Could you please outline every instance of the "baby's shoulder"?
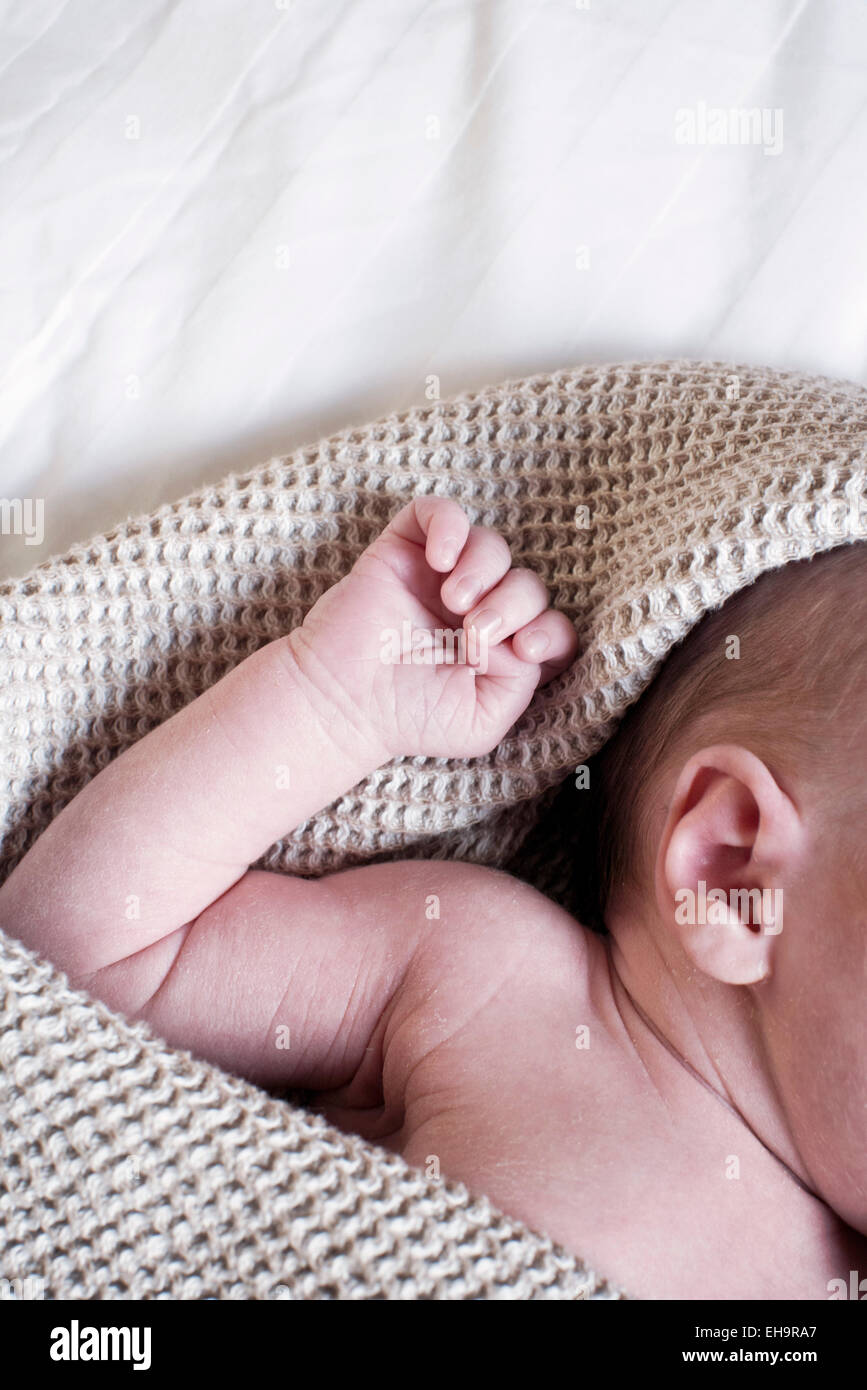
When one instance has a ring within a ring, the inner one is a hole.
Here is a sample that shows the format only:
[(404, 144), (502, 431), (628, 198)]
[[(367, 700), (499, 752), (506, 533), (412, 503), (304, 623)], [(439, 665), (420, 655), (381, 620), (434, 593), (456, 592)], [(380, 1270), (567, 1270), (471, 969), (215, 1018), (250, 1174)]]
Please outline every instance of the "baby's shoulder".
[(338, 909), (362, 939), (376, 932), (386, 944), (393, 967), (391, 996), (369, 1041), (361, 1071), (339, 1098), (339, 1105), (353, 1107), (350, 1127), (403, 1153), (433, 1103), (441, 1127), (454, 1123), (471, 1147), (479, 1124), (497, 1120), (490, 1110), (495, 1094), (500, 1117), (526, 1101), (526, 1095), (547, 1075), (552, 1086), (575, 1050), (577, 1029), (595, 1031), (606, 973), (604, 944), (543, 893), (502, 870), (459, 861), (402, 860), (343, 871), (330, 880), (340, 896)]
[(416, 937), (415, 965), (423, 973), (437, 966), (446, 954), (453, 963), (485, 962), (489, 974), (532, 948), (536, 958), (550, 961), (565, 953), (575, 965), (584, 964), (599, 939), (555, 902), (529, 884), (503, 870), (460, 860), (406, 859), (345, 870), (331, 877), (330, 884), (339, 891), (345, 908), (357, 922), (378, 923), (381, 929)]
[(566, 911), (530, 885), (501, 870), (468, 863), (425, 860), (378, 866), (377, 884), (368, 876), (366, 887), (385, 914), (406, 914), (410, 904), (416, 927), (418, 913), (425, 917), (396, 997), (385, 1042), (393, 1063), (400, 1057), (399, 1071), (407, 1076), (433, 1052), (454, 1058), (456, 1047), (480, 1059), (491, 1045), (501, 1051), (522, 1025), (559, 1034), (572, 1019), (584, 1020), (593, 1012), (594, 978), (605, 968), (603, 943)]

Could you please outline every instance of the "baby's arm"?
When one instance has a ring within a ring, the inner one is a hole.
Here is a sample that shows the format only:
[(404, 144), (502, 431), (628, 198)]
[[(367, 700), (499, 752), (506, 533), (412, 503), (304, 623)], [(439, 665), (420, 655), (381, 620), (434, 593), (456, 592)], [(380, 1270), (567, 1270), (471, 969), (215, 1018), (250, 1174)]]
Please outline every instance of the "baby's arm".
[[(319, 600), (298, 630), (268, 645), (110, 764), (55, 819), (0, 889), (0, 926), (64, 969), (70, 978), (118, 1009), (150, 1019), (162, 1034), (254, 1079), (322, 1088), (346, 1084), (412, 955), (417, 935), (390, 912), (359, 927), (342, 894), (344, 875), (315, 883), (247, 870), (268, 847), (398, 754), (465, 757), (494, 747), (526, 706), (537, 684), (568, 664), (576, 647), (574, 627), (549, 607), (545, 588), (529, 570), (512, 570), (506, 542), (486, 528), (471, 528), (460, 506), (442, 498), (423, 498), (403, 509), (345, 578)], [(430, 629), (483, 609), (501, 620), (486, 665), (383, 662), (381, 635), (408, 627)], [(300, 1019), (303, 1047), (279, 1048), (275, 1031)], [(534, 645), (541, 634), (547, 644), (541, 666)], [(473, 581), (474, 595), (459, 596), (465, 580)], [(418, 902), (408, 916), (418, 923)]]
[(109, 1003), (116, 999), (167, 1040), (263, 1086), (299, 1086), (323, 1093), (351, 1085), (365, 1061), (373, 1084), (370, 1095), (358, 1095), (358, 1104), (378, 1104), (384, 1032), (393, 1002), (433, 928), (442, 936), (443, 921), (428, 922), (425, 915), (426, 896), (434, 891), (446, 914), (457, 889), (493, 873), (471, 865), (446, 865), (421, 861), (357, 867), (315, 881), (252, 870), (178, 935), (179, 948), (153, 994), (132, 1010), (130, 992), (142, 990), (141, 957), (123, 960), (103, 970), (92, 988)]
[(49, 826), (0, 890), (0, 925), (65, 970), (73, 981), (87, 983), (108, 965), (137, 956), (135, 996), (122, 1006), (141, 1002), (164, 975), (191, 924), (234, 885), (267, 848), (388, 760), (389, 754), (359, 722), (356, 710), (324, 678), (313, 684), (296, 655), (296, 632), (261, 649), (185, 708), (130, 748), (91, 781)]

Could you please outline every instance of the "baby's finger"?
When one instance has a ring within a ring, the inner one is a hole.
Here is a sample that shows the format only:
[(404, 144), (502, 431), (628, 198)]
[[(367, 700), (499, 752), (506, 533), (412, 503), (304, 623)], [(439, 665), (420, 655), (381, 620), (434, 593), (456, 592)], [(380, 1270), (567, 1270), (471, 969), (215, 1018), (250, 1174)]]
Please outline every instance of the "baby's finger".
[(500, 534), (490, 528), (474, 525), (469, 529), (469, 535), (458, 564), (441, 587), (440, 596), (442, 601), (451, 612), (457, 614), (465, 613), (486, 593), (496, 585), (510, 569), (512, 557), (508, 544)]
[(430, 567), (439, 572), (450, 570), (456, 565), (467, 540), (470, 530), (469, 520), (460, 505), (451, 499), (434, 497), (426, 497), (417, 500), (416, 509), (419, 521), (427, 536), (425, 556)]
[(434, 496), (415, 498), (395, 516), (382, 534), (385, 538), (390, 533), (410, 542), (425, 546), (425, 558), (430, 567), (439, 572), (451, 570), (457, 561), (465, 544), (470, 528), (469, 520), (460, 505), (451, 499)]
[(544, 685), (572, 663), (578, 652), (578, 636), (573, 624), (560, 610), (548, 609), (517, 632), (512, 639), (512, 650), (520, 659), (542, 667), (539, 685)]
[(515, 633), (547, 609), (549, 602), (548, 591), (540, 577), (531, 569), (511, 569), (499, 583), (485, 594), (464, 618), (465, 630), (474, 627), (480, 632), (485, 631), (490, 641), (500, 642)]

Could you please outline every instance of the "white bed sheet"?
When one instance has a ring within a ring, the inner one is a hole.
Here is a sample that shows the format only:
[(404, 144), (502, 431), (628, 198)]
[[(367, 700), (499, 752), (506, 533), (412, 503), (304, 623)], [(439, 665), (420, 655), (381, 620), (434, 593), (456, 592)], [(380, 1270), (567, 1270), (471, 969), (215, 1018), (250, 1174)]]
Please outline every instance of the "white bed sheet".
[[(0, 540), (0, 577), (11, 576), (124, 518), (336, 430), (423, 402), (432, 376), (443, 397), (490, 382), (596, 359), (683, 356), (762, 362), (867, 381), (867, 5), (854, 0), (334, 0), (0, 0), (0, 499), (43, 501), (44, 537), (34, 510), (25, 536), (10, 505)], [(682, 144), (684, 112), (754, 109), (782, 113), (782, 143)]]

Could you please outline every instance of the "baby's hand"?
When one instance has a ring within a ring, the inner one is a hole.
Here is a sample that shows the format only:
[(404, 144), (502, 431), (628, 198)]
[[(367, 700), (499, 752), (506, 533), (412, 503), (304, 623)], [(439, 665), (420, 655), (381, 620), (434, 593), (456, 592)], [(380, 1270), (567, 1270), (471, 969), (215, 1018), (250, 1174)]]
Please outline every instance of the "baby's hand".
[(490, 528), (471, 526), (462, 508), (451, 499), (424, 497), (407, 504), (360, 557), (350, 573), (321, 597), (289, 639), (296, 661), (327, 700), (350, 701), (361, 727), (392, 756), (468, 757), (481, 755), (495, 748), (529, 703), (535, 689), (569, 665), (577, 652), (577, 634), (566, 616), (549, 608), (548, 594), (538, 575), (527, 569), (512, 569), (508, 543)]

